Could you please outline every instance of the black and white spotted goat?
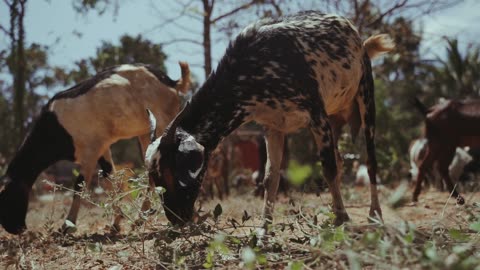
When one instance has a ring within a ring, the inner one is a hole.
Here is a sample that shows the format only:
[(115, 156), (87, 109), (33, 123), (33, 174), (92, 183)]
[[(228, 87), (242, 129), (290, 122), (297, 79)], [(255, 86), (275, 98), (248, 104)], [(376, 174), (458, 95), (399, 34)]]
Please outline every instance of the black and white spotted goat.
[[(153, 108), (153, 113), (159, 120), (159, 130), (163, 130), (179, 111), (181, 102), (179, 92), (185, 93), (190, 85), (189, 66), (185, 63), (180, 63), (182, 78), (175, 82), (154, 66), (139, 64), (112, 67), (73, 87), (57, 94), (46, 104), (23, 143), (9, 165), (6, 174), (3, 178), (4, 189), (0, 194), (0, 222), (7, 231), (14, 234), (20, 233), (26, 228), (25, 221), (31, 188), (38, 175), (50, 165), (59, 160), (67, 160), (74, 161), (81, 165), (80, 174), (75, 184), (74, 191), (79, 191), (83, 182), (88, 186), (98, 163), (106, 173), (110, 173), (115, 169), (111, 158), (110, 145), (121, 139), (138, 136), (144, 154), (150, 141), (149, 134), (150, 128), (148, 118), (145, 113), (146, 108)], [(80, 196), (76, 192), (67, 219), (75, 225), (81, 200)], [(113, 226), (118, 229), (120, 219), (117, 215)], [(66, 221), (63, 228), (67, 230), (70, 223)]]
[(350, 219), (344, 207), (339, 188), (341, 159), (338, 153), (336, 139), (339, 128), (348, 122), (356, 135), (360, 126), (364, 126), (368, 158), (368, 170), (371, 180), (371, 201), (370, 216), (381, 216), (375, 179), (377, 167), (374, 142), (375, 120), (374, 87), (370, 59), (380, 53), (389, 51), (394, 48), (387, 36), (381, 35), (370, 37), (363, 44), (356, 29), (346, 18), (309, 11), (277, 19), (262, 20), (247, 27), (232, 41), (217, 68), (185, 107), (169, 125), (162, 136), (153, 142), (147, 150), (146, 163), (152, 182), (167, 189), (162, 197), (167, 217), (173, 224), (182, 224), (192, 219), (194, 206), (210, 154), (224, 137), (243, 124), (254, 121), (264, 126), (268, 157), (266, 166), (264, 204), (263, 215), (267, 224), (271, 222), (273, 207), (279, 183), (279, 172), (285, 134), (296, 131), (303, 127), (309, 127), (318, 147), (318, 154), (323, 164), (324, 175), (328, 181), (333, 199), (333, 210), (336, 215), (336, 224), (340, 224)]

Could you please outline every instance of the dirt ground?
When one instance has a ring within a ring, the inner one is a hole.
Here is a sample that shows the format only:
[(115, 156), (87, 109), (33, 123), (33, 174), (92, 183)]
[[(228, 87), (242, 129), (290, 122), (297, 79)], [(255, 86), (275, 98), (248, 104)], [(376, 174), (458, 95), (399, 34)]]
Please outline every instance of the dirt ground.
[[(197, 244), (194, 236), (179, 241), (190, 243), (173, 253), (171, 249), (157, 239), (164, 239), (165, 235), (170, 234), (164, 214), (159, 212), (149, 219), (146, 225), (132, 231), (128, 220), (123, 221), (123, 231), (117, 235), (110, 234), (108, 228), (112, 218), (101, 208), (84, 202), (77, 223), (77, 231), (68, 237), (57, 233), (62, 224), (70, 205), (72, 195), (59, 192), (31, 201), (27, 218), (28, 231), (21, 236), (13, 236), (0, 229), (0, 267), (7, 269), (21, 268), (26, 269), (154, 269), (171, 268), (172, 264), (163, 264), (161, 260), (179, 260), (174, 253), (198, 252), (199, 261), (207, 261), (208, 243)], [(446, 228), (459, 228), (458, 215), (469, 215), (471, 207), (477, 207), (480, 202), (480, 192), (465, 193), (466, 206), (458, 206), (448, 193), (431, 190), (423, 192), (419, 203), (414, 204), (409, 201), (412, 190), (405, 192), (404, 196), (407, 200), (402, 206), (395, 209), (388, 207), (395, 191), (384, 188), (380, 192), (384, 224), (394, 226), (405, 221), (415, 226), (418, 231), (428, 233), (440, 224)], [(226, 226), (233, 223), (231, 219), (240, 220), (252, 217), (236, 228), (223, 229), (224, 233), (240, 236), (250, 235), (261, 222), (260, 217), (263, 200), (248, 194), (236, 194), (222, 201), (217, 199), (206, 202), (201, 206), (204, 211), (212, 211), (218, 203), (222, 206), (223, 212), (218, 222)], [(293, 224), (291, 215), (300, 213), (317, 215), (319, 220), (324, 220), (327, 216), (320, 214), (322, 209), (327, 209), (331, 199), (327, 192), (319, 195), (290, 192), (289, 196), (280, 193), (275, 211), (275, 224)], [(343, 193), (347, 210), (352, 220), (348, 226), (368, 226), (369, 188), (344, 188)], [(279, 251), (279, 264), (268, 264), (275, 269), (281, 269), (289, 265), (287, 255)], [(228, 257), (225, 264), (215, 262), (216, 267), (236, 268), (247, 266), (236, 261), (228, 262)], [(190, 264), (187, 268), (205, 268), (203, 264)], [(293, 230), (285, 230), (286, 238), (297, 233)], [(307, 250), (302, 256), (309, 256)], [(207, 223), (212, 224), (211, 218)], [(102, 197), (95, 200), (102, 201)]]

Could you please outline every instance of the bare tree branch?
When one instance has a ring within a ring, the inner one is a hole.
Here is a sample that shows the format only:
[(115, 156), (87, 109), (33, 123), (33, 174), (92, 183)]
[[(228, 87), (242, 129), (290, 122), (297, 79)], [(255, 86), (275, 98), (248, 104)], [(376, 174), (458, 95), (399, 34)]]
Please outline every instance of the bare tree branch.
[(280, 6), (276, 0), (271, 0), (266, 2), (264, 2), (272, 6), (275, 10), (278, 16), (282, 16), (283, 14), (282, 10)]
[(8, 2), (7, 0), (3, 0), (4, 2), (9, 8), (12, 7), (13, 3)]
[(9, 31), (4, 27), (1, 25), (0, 26), (0, 30), (5, 33), (5, 34), (9, 36), (10, 35), (10, 31)]
[(370, 27), (382, 21), (384, 17), (393, 13), (394, 11), (403, 7), (407, 4), (408, 0), (402, 0), (401, 2), (397, 2), (395, 5), (388, 9), (384, 12), (379, 15), (375, 20), (367, 25), (367, 27)]
[[(181, 24), (174, 20), (175, 21), (170, 22), (170, 23), (179, 29), (193, 35), (201, 36), (202, 33), (198, 31), (196, 31)], [(145, 31), (141, 34), (146, 34), (150, 33), (154, 31), (163, 30), (164, 26), (165, 25), (161, 23), (154, 26), (148, 30)]]
[(261, 2), (258, 0), (253, 0), (249, 2), (231, 10), (211, 20), (212, 25), (213, 24), (222, 19), (232, 15), (242, 10), (246, 9), (255, 4)]
[(177, 39), (172, 39), (168, 41), (163, 42), (159, 43), (163, 46), (167, 46), (171, 45), (175, 43), (182, 42), (187, 42), (199, 45), (202, 45), (202, 43), (194, 39), (184, 38), (175, 38)]

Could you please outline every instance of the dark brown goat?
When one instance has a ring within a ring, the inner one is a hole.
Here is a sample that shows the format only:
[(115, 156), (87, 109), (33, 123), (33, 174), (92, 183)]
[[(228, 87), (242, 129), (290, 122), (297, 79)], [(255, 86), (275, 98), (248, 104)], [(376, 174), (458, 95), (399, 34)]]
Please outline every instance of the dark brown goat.
[(428, 169), (436, 162), (438, 162), (438, 169), (452, 195), (456, 198), (458, 204), (465, 204), (464, 198), (456, 191), (449, 174), (449, 165), (452, 161), (457, 147), (462, 147), (466, 146), (475, 147), (480, 147), (480, 100), (449, 100), (438, 104), (428, 108), (416, 98), (414, 103), (417, 108), (425, 117), (425, 135), (428, 141), (427, 152), (419, 167), (419, 171), (413, 196), (413, 201), (418, 201), (418, 197), (421, 191), (422, 182)]

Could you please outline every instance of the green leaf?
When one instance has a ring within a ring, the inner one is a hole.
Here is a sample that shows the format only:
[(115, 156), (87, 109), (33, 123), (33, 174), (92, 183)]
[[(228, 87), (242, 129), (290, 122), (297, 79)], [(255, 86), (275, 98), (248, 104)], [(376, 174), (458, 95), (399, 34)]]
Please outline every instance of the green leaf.
[(402, 206), (408, 201), (405, 197), (406, 191), (408, 190), (408, 186), (406, 183), (402, 183), (399, 187), (398, 186), (388, 200), (388, 204), (394, 209)]
[(433, 245), (428, 247), (427, 247), (424, 252), (426, 258), (431, 259), (429, 260), (434, 261), (438, 260), (438, 258), (435, 246)]
[(477, 232), (477, 233), (480, 232), (480, 220), (474, 223), (470, 224), (469, 228)]
[(449, 236), (450, 234), (451, 238), (457, 241), (465, 241), (469, 240), (469, 236), (463, 232), (457, 229), (450, 229), (449, 232)]
[(252, 248), (251, 248), (247, 246), (242, 250), (241, 255), (242, 261), (246, 264), (250, 264), (254, 263), (256, 259), (256, 255)]
[(133, 199), (137, 199), (139, 195), (139, 190), (138, 189), (131, 192), (131, 198)]
[(248, 245), (252, 248), (256, 247), (258, 240), (257, 235), (255, 234), (253, 234), (251, 239), (249, 240)]
[(301, 185), (311, 176), (313, 171), (312, 166), (308, 165), (300, 165), (297, 161), (293, 160), (289, 162), (288, 174), (289, 182), (294, 185), (297, 186)]
[(88, 249), (94, 252), (101, 252), (103, 249), (102, 244), (98, 242), (94, 243), (88, 243), (87, 245)]
[(305, 264), (301, 261), (296, 261), (294, 262), (290, 262), (288, 266), (288, 269), (291, 270), (303, 270), (303, 265)]
[(245, 209), (242, 217), (242, 223), (244, 223), (250, 219), (251, 217)]
[(166, 189), (160, 186), (156, 186), (158, 187), (155, 187), (155, 192), (159, 195), (163, 194), (164, 192), (165, 194)]
[(361, 264), (359, 260), (358, 256), (355, 252), (351, 250), (347, 250), (346, 253), (347, 258), (349, 263), (350, 268), (348, 269), (353, 270), (360, 270), (361, 268)]
[(222, 213), (223, 212), (222, 207), (220, 204), (217, 204), (213, 212), (214, 216), (214, 219), (217, 220), (218, 218)]

